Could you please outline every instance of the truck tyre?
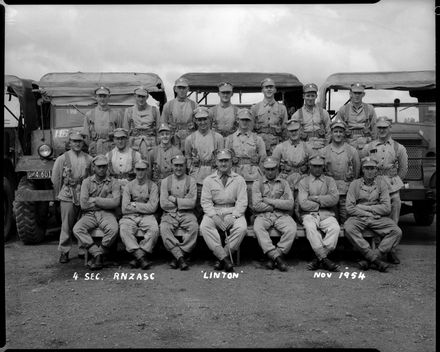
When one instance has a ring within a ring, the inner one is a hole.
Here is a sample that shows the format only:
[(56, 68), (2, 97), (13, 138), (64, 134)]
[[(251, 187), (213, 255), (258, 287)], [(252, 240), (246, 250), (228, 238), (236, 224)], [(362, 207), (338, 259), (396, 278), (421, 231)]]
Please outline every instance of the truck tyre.
[(13, 227), (14, 223), (13, 218), (13, 202), (14, 192), (11, 181), (7, 177), (3, 177), (3, 202), (4, 224), (4, 241), (7, 241), (12, 236), (13, 232)]
[[(17, 232), (19, 237), (24, 244), (36, 244), (41, 242), (44, 238), (46, 230), (48, 215), (48, 202), (20, 202), (14, 201), (14, 206), (13, 208), (16, 221)], [(28, 181), (26, 177), (21, 177), (17, 190), (34, 189), (33, 185)]]
[(435, 212), (434, 205), (432, 202), (426, 201), (413, 201), (414, 217), (417, 225), (422, 226), (428, 226), (432, 224), (434, 219)]

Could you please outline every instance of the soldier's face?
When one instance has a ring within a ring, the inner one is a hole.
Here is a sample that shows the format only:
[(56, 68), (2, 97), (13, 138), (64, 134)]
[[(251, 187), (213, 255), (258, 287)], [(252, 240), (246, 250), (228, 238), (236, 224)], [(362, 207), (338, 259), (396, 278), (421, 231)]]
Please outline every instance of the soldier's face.
[(94, 171), (97, 176), (101, 178), (105, 177), (108, 167), (108, 165), (94, 165)]
[(175, 93), (176, 91), (177, 98), (183, 99), (186, 98), (189, 90), (189, 87), (182, 86), (178, 86), (174, 88)]
[(317, 97), (317, 93), (315, 92), (308, 92), (304, 94), (303, 93), (304, 102), (306, 106), (314, 106)]
[(169, 143), (171, 138), (171, 134), (170, 131), (164, 130), (160, 132), (159, 133), (159, 139), (162, 144), (166, 144), (165, 145)]
[(370, 180), (375, 178), (377, 173), (377, 168), (374, 166), (363, 166), (362, 168), (363, 174), (365, 179)]
[(232, 91), (223, 91), (218, 93), (220, 98), (221, 102), (225, 103), (229, 103), (231, 100), (232, 95), (233, 95)]
[(142, 107), (146, 105), (146, 100), (147, 102), (148, 94), (147, 96), (139, 95), (135, 95), (136, 102), (137, 106), (138, 106)]
[(216, 163), (217, 165), (218, 170), (222, 173), (229, 173), (232, 167), (232, 159), (217, 159)]
[(84, 141), (80, 140), (74, 140), (70, 139), (70, 145), (71, 149), (75, 152), (77, 152), (81, 151), (83, 147)]
[(200, 117), (196, 119), (196, 122), (200, 131), (204, 132), (205, 131), (209, 128), (208, 119), (208, 117)]
[(342, 142), (344, 138), (344, 129), (339, 127), (336, 127), (332, 129), (332, 137), (333, 141), (334, 141), (338, 143)]
[(109, 99), (109, 95), (105, 94), (98, 94), (96, 97), (98, 105), (104, 107), (108, 105)]
[(143, 180), (145, 177), (147, 173), (147, 168), (135, 168), (136, 178), (138, 180)]
[(173, 171), (176, 176), (179, 177), (183, 176), (185, 172), (185, 164), (181, 163), (173, 163), (172, 168), (173, 166)]
[(297, 141), (299, 138), (299, 129), (295, 130), (288, 130), (289, 139), (292, 141)]
[(352, 102), (355, 103), (361, 103), (363, 98), (365, 94), (365, 92), (354, 92), (350, 91), (350, 97)]
[(248, 119), (240, 119), (239, 121), (239, 125), (241, 129), (245, 130), (249, 130), (250, 128), (250, 124), (252, 122)]
[(378, 135), (379, 138), (386, 139), (390, 134), (390, 127), (377, 127)]
[(275, 179), (278, 173), (278, 169), (277, 167), (273, 167), (271, 168), (264, 168), (265, 175), (268, 180), (271, 180)]
[(313, 176), (318, 177), (322, 175), (323, 174), (324, 166), (325, 165), (310, 165), (310, 171)]
[(125, 149), (128, 140), (127, 137), (115, 137), (114, 139), (116, 147), (121, 150)]
[(275, 86), (271, 85), (267, 85), (263, 87), (262, 86), (262, 91), (265, 98), (267, 99), (271, 99), (273, 98), (276, 91), (276, 90)]

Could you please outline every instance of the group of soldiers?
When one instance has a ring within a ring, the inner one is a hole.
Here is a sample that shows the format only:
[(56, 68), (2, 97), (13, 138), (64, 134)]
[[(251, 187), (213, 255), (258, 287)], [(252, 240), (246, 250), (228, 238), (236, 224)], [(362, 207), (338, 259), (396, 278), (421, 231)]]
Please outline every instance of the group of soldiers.
[[(68, 263), (74, 235), (78, 240), (80, 255), (86, 250), (91, 254), (90, 268), (97, 271), (103, 267), (103, 259), (119, 235), (126, 249), (133, 257), (130, 266), (148, 269), (152, 264), (151, 256), (160, 235), (166, 249), (172, 254), (171, 267), (187, 271), (189, 256), (195, 246), (199, 231), (216, 258), (215, 270), (234, 271), (233, 253), (238, 250), (247, 230), (247, 225), (252, 223), (259, 244), (267, 259), (266, 268), (288, 271), (284, 257), (290, 251), (297, 232), (297, 223), (301, 223), (316, 257), (307, 266), (309, 270), (325, 269), (338, 272), (338, 265), (328, 257), (336, 247), (340, 232), (340, 224), (344, 225), (345, 235), (362, 256), (359, 266), (366, 271), (370, 267), (385, 272), (390, 263), (399, 264), (396, 249), (402, 235), (398, 222), (401, 204), (399, 192), (407, 171), (408, 158), (405, 148), (390, 137), (391, 121), (385, 117), (377, 118), (373, 106), (362, 102), (365, 86), (355, 82), (350, 89), (350, 102), (343, 106), (332, 121), (327, 112), (315, 104), (319, 87), (312, 83), (303, 86), (304, 105), (289, 117), (285, 106), (274, 99), (277, 84), (269, 77), (260, 82), (264, 99), (249, 109), (240, 109), (231, 103), (233, 85), (225, 81), (218, 85), (219, 104), (207, 109), (188, 98), (189, 84), (183, 77), (175, 81), (176, 98), (166, 103), (161, 115), (157, 108), (147, 103), (149, 92), (141, 86), (134, 91), (136, 103), (122, 114), (109, 106), (110, 89), (99, 87), (95, 92), (98, 105), (85, 115), (83, 131), (69, 134), (69, 150), (57, 158), (53, 167), (52, 180), (61, 211), (62, 225), (59, 243), (60, 263)], [(374, 250), (362, 235), (366, 228), (374, 231), (381, 241)], [(275, 245), (270, 235), (271, 228), (281, 233), (279, 241)], [(94, 241), (93, 235), (99, 229), (103, 234), (101, 244)]]

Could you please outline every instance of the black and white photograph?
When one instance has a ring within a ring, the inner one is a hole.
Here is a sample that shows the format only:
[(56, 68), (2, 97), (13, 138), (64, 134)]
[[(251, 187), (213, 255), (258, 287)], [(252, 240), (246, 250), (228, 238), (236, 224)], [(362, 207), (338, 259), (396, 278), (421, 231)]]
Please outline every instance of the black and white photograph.
[(4, 275), (4, 321), (0, 349), (174, 349), (271, 348), (297, 350), (357, 350), (389, 352), (434, 352), (436, 348), (436, 90), (436, 20), (440, 11), (434, 0), (382, 0), (374, 3), (246, 4), (17, 5), (4, 3), (3, 191)]

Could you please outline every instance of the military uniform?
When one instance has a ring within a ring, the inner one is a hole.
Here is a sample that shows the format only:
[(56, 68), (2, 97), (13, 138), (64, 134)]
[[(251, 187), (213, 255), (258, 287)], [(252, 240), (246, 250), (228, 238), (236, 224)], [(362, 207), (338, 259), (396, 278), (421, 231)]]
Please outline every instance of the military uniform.
[[(265, 254), (274, 261), (279, 257), (288, 253), (294, 241), (297, 227), (295, 222), (290, 215), (293, 209), (294, 201), (292, 192), (286, 180), (277, 177), (273, 180), (269, 180), (264, 176), (259, 180), (254, 181), (252, 191), (252, 204), (253, 210), (257, 215), (254, 221), (254, 231), (260, 246)], [(273, 244), (268, 231), (272, 227), (276, 229), (281, 233), (281, 237), (276, 246)], [(263, 167), (268, 168), (274, 168), (279, 166), (275, 159), (269, 157), (263, 163)], [(270, 199), (272, 204), (268, 204), (265, 199)]]
[[(219, 133), (224, 137), (226, 137), (236, 131), (238, 127), (238, 114), (239, 108), (231, 103), (227, 104), (220, 103), (216, 105), (209, 108), (209, 116), (212, 123), (211, 128), (215, 131)], [(231, 84), (224, 82), (219, 85), (219, 95), (223, 92), (232, 92), (233, 88)]]
[[(183, 177), (179, 178), (173, 174), (162, 180), (161, 184), (160, 199), (160, 204), (164, 212), (161, 219), (160, 228), (160, 233), (165, 247), (177, 260), (188, 255), (195, 248), (198, 231), (198, 223), (194, 211), (196, 203), (197, 193), (196, 183), (193, 177), (184, 174)], [(181, 243), (174, 235), (178, 228), (184, 229), (184, 234)], [(173, 162), (185, 164), (185, 159), (181, 154), (173, 158)], [(176, 202), (170, 201), (169, 196), (176, 197)]]
[[(160, 114), (158, 108), (147, 103), (141, 108), (137, 105), (129, 107), (125, 110), (123, 127), (129, 131), (130, 140), (130, 144), (132, 148), (140, 152), (142, 156), (142, 159), (146, 160), (147, 158), (148, 151), (157, 144), (156, 137), (156, 132), (160, 119)], [(134, 94), (137, 95), (148, 96), (148, 92), (144, 87), (135, 88)]]
[[(67, 260), (62, 262), (67, 262), (68, 258), (68, 254), (72, 247), (71, 241), (72, 235), (72, 229), (80, 213), (80, 193), (82, 181), (91, 174), (91, 163), (92, 157), (81, 150), (78, 154), (72, 150), (68, 150), (57, 158), (54, 164), (51, 178), (54, 188), (54, 193), (60, 202), (61, 221), (61, 228), (58, 249), (61, 253), (65, 255)], [(82, 141), (85, 139), (78, 133), (74, 132), (68, 137), (72, 140), (78, 140)]]
[[(121, 112), (114, 110), (108, 105), (105, 107), (98, 106), (87, 112), (84, 120), (83, 129), (81, 133), (86, 136), (86, 138), (88, 145), (88, 151), (91, 156), (95, 156), (99, 154), (104, 154), (113, 148), (113, 133), (114, 129), (122, 127), (123, 123), (123, 116)], [(96, 95), (101, 94), (105, 94), (110, 95), (110, 89), (103, 87), (101, 87), (94, 91)]]
[[(106, 176), (100, 181), (96, 174), (84, 179), (81, 186), (80, 203), (83, 214), (73, 228), (73, 233), (95, 259), (96, 257), (106, 253), (117, 237), (118, 233), (118, 224), (113, 210), (120, 204), (120, 186), (117, 180)], [(105, 233), (100, 245), (95, 244), (89, 232), (99, 227)], [(108, 161), (106, 157), (102, 155), (98, 155), (93, 160), (94, 165), (108, 165)], [(96, 202), (93, 206), (90, 201), (90, 198), (96, 198)]]

